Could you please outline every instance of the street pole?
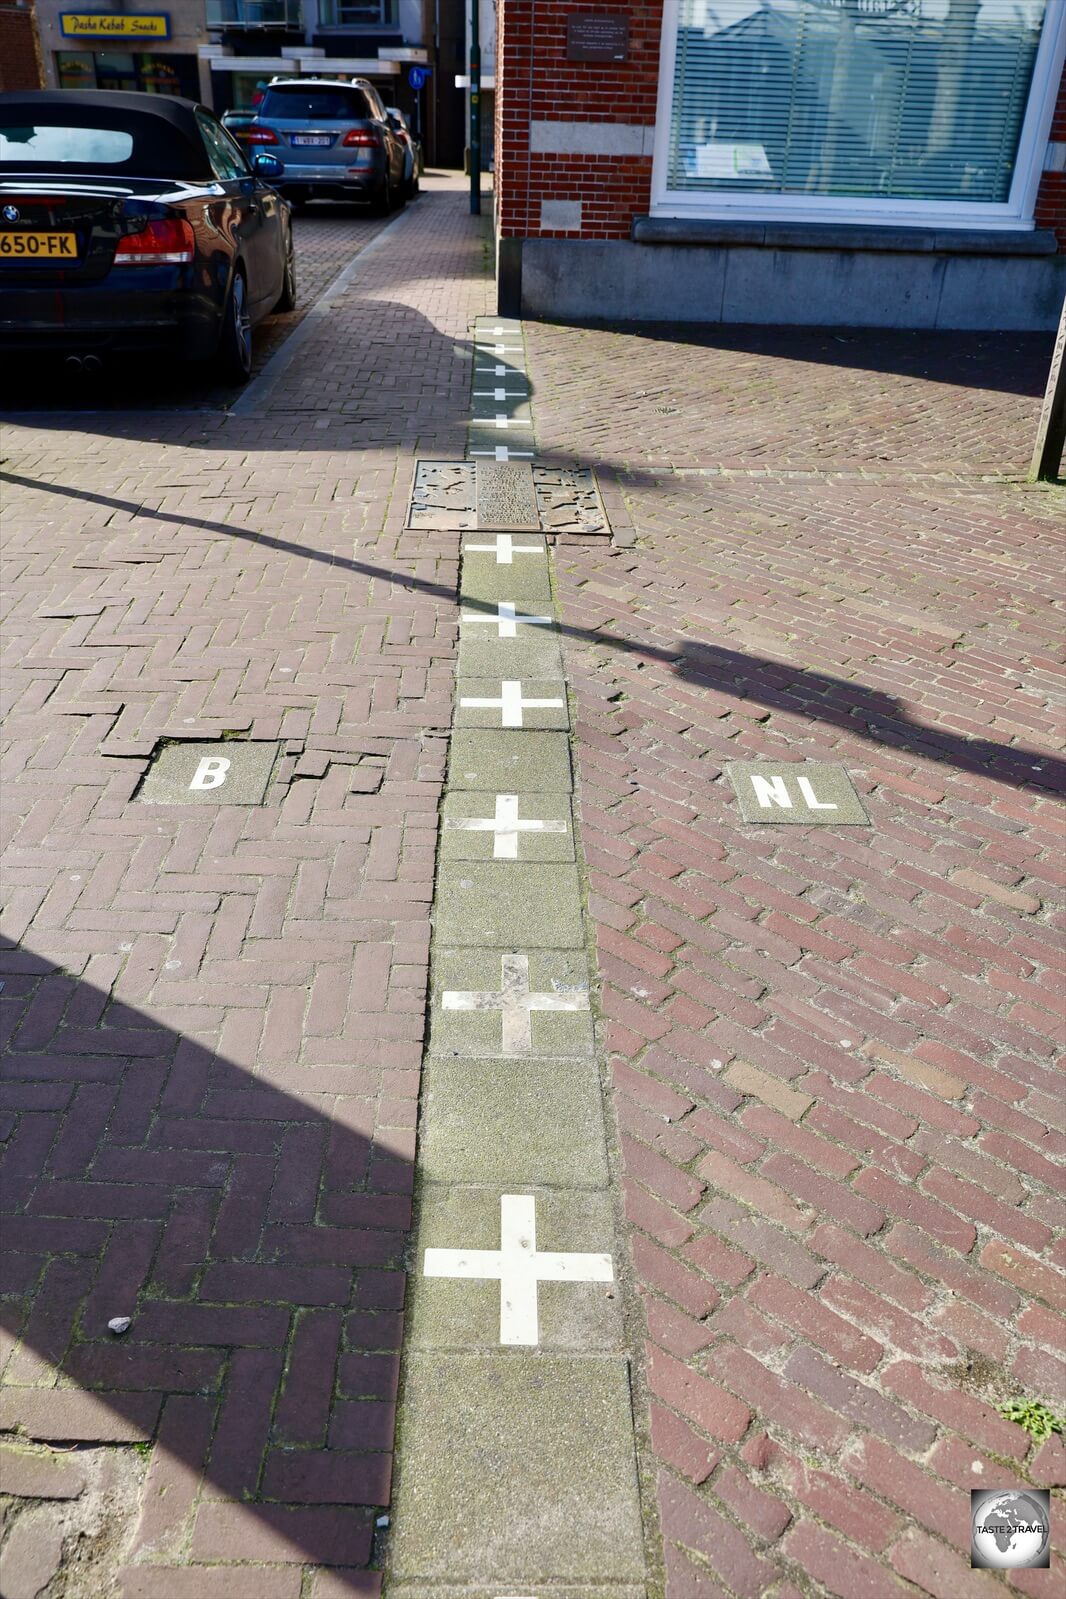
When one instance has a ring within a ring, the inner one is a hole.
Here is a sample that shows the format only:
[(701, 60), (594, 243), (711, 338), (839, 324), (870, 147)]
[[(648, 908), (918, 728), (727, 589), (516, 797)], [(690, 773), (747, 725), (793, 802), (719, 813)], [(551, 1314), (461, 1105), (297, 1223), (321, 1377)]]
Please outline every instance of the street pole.
[(1064, 302), (1036, 438), (1030, 474), (1034, 480), (1050, 479), (1058, 475), (1062, 464), (1066, 439), (1066, 302)]
[(481, 69), (479, 0), (471, 0), (470, 24), (469, 96), (470, 108), (469, 142), (470, 186), (470, 213), (479, 216), (481, 208), (480, 182), (481, 176), (481, 124), (480, 83)]

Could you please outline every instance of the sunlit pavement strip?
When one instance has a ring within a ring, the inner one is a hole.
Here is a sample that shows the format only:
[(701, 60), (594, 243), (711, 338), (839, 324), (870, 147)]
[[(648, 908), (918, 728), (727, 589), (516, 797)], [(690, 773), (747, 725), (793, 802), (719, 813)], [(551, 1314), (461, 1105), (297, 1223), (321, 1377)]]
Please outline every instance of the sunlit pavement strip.
[[(645, 1570), (626, 1341), (573, 820), (567, 697), (544, 538), (487, 525), (480, 517), (463, 542), (460, 639), (453, 732), (435, 897), (430, 1039), (419, 1132), (419, 1208), (409, 1293), (399, 1450), (387, 1591), (400, 1599), (643, 1599)], [(521, 325), (486, 318), (477, 326), (468, 457), (504, 463), (533, 457), (497, 440), (518, 422), (531, 434)], [(507, 483), (491, 485), (504, 522), (510, 520)], [(518, 482), (510, 504), (519, 523), (528, 489)]]

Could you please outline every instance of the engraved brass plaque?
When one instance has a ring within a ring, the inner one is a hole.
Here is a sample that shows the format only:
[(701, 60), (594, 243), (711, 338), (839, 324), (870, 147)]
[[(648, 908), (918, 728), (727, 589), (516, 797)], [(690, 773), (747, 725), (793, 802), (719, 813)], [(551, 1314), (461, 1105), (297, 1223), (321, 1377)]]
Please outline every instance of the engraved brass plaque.
[(504, 531), (539, 531), (541, 524), (531, 464), (519, 462), (488, 462), (478, 461), (476, 465), (476, 512), (478, 529)]

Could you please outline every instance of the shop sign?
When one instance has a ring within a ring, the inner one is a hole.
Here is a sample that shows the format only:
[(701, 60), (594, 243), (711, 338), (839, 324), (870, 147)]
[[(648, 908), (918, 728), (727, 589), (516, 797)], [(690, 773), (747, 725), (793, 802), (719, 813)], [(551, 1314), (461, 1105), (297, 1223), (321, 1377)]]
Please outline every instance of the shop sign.
[(129, 39), (136, 38), (163, 40), (170, 38), (170, 14), (128, 14), (93, 12), (89, 13), (60, 13), (61, 33), (65, 37), (112, 39), (117, 38)]

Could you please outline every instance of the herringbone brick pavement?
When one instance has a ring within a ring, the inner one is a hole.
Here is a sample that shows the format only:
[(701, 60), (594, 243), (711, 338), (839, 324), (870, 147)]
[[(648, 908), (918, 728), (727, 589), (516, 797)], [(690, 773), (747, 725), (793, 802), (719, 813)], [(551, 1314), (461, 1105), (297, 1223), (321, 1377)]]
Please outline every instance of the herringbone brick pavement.
[[(276, 383), (252, 390), (245, 415), (58, 412), (12, 422), (6, 430), (6, 876), (4, 1333), (0, 1471), (13, 1508), (3, 1559), (12, 1594), (62, 1591), (66, 1599), (313, 1599), (378, 1592), (371, 1565), (375, 1518), (388, 1498), (436, 832), (454, 653), (457, 536), (411, 537), (402, 531), (414, 450), (461, 452), (468, 407), (470, 322), (487, 309), (491, 286), (460, 182), (440, 183), (403, 220), (403, 254), (382, 247)], [(263, 806), (142, 804), (137, 795), (152, 754), (172, 742), (221, 738), (278, 744), (276, 774)]]
[[(538, 449), (600, 466), (632, 545), (556, 549), (569, 678), (576, 692), (579, 802), (633, 1263), (644, 1301), (648, 1344), (639, 1404), (646, 1486), (662, 1523), (667, 1599), (958, 1596), (1062, 1593), (1066, 1505), (1056, 1504), (1054, 1568), (1001, 1575), (969, 1569), (969, 1489), (1066, 1483), (1062, 1436), (1038, 1444), (998, 1408), (1020, 1396), (1066, 1412), (1062, 945), (1063, 739), (1061, 649), (1062, 492), (1020, 485), (1047, 351), (1004, 338), (926, 349), (905, 335), (840, 335), (805, 332), (572, 329), (528, 327)], [(842, 762), (868, 806), (872, 827), (744, 827), (722, 769), (727, 761), (758, 758)]]

